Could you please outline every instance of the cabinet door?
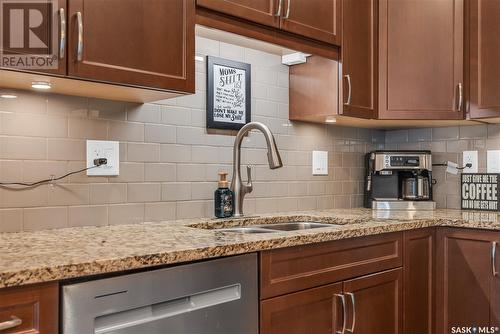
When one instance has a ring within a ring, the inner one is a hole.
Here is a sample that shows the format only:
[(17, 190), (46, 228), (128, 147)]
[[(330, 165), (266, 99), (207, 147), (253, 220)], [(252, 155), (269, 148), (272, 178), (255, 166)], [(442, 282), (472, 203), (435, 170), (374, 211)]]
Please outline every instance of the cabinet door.
[(344, 282), (344, 293), (351, 308), (347, 329), (351, 334), (398, 334), (402, 333), (402, 269), (396, 269), (371, 275)]
[(348, 0), (343, 0), (342, 9), (343, 14), (342, 43), (342, 72), (343, 76), (342, 103), (342, 114), (347, 116), (367, 118), (376, 118), (376, 113), (377, 97), (376, 93), (377, 85), (377, 35), (377, 24), (378, 19), (377, 15), (378, 1), (374, 0), (360, 0), (356, 1)]
[(26, 287), (0, 289), (0, 325), (6, 326), (4, 331), (0, 330), (4, 334), (58, 334), (58, 305), (59, 301), (58, 294), (58, 283), (49, 283), (51, 284), (38, 285)]
[(463, 89), (463, 0), (418, 1), (412, 0), (380, 0), (379, 8), (379, 118), (386, 119), (462, 119), (464, 106)]
[(281, 29), (307, 37), (332, 44), (340, 45), (341, 15), (341, 0), (282, 0), (286, 5), (283, 9), (283, 13), (281, 23)]
[(481, 231), (456, 229), (439, 229), (438, 234), (438, 279), (437, 284), (438, 298), (436, 308), (438, 312), (437, 316), (438, 334), (450, 333), (453, 326), (491, 326), (491, 310), (494, 310), (493, 314), (498, 314), (499, 305), (492, 296), (493, 281), (498, 285), (498, 277), (493, 277), (492, 252), (493, 242), (500, 240), (498, 233)]
[(260, 313), (261, 320), (260, 329), (260, 334), (302, 334), (306, 333), (323, 334), (332, 334), (339, 330), (342, 322), (342, 306), (340, 294), (342, 294), (342, 283), (338, 283), (317, 288), (310, 289), (262, 301)]
[(194, 92), (194, 0), (69, 0), (69, 74), (72, 77), (122, 84), (186, 92)]
[[(51, 48), (51, 55), (49, 58), (53, 55), (57, 55), (57, 68), (53, 69), (38, 69), (34, 70), (28, 69), (22, 71), (24, 71), (56, 75), (66, 75), (66, 66), (67, 54), (66, 50), (67, 46), (67, 7), (66, 0), (58, 0), (55, 8), (52, 8), (52, 17), (51, 24), (44, 24), (40, 27), (36, 28), (38, 33), (46, 37), (50, 36), (49, 40), (49, 44)], [(23, 51), (18, 52), (21, 54), (32, 54), (34, 51)], [(47, 5), (51, 5), (50, 1)], [(46, 43), (42, 41), (41, 43)]]
[(432, 334), (434, 331), (434, 294), (435, 269), (435, 228), (430, 228), (405, 232), (404, 245), (404, 334)]
[(196, 4), (199, 6), (211, 9), (223, 13), (261, 24), (274, 27), (279, 27), (279, 9), (282, 14), (283, 10), (283, 5), (279, 6), (281, 0), (196, 0)]
[(500, 66), (498, 62), (500, 58), (500, 40), (498, 36), (500, 29), (500, 1), (494, 0), (467, 0), (468, 11), (469, 29), (468, 35), (469, 39), (468, 51), (469, 57), (468, 61), (470, 89), (469, 90), (469, 110), (471, 118), (500, 117), (500, 74)]

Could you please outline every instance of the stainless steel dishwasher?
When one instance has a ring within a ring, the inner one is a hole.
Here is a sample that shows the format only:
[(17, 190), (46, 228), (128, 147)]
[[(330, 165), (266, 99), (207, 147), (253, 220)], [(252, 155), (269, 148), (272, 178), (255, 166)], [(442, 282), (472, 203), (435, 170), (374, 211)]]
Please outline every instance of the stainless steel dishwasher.
[(218, 334), (258, 334), (258, 307), (257, 258), (256, 254), (243, 255), (133, 274), (67, 285), (62, 287), (62, 330), (63, 334)]

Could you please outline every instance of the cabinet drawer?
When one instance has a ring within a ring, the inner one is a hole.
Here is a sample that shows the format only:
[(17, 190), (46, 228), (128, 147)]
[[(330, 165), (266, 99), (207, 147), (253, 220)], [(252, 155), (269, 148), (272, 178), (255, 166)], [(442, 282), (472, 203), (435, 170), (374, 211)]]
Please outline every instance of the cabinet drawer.
[[(19, 333), (28, 334), (56, 334), (58, 330), (58, 287), (57, 283), (17, 288), (0, 289), (0, 324), (6, 324), (9, 322), (16, 326), (4, 331), (0, 330), (1, 334), (15, 334)], [(20, 319), (18, 326), (14, 323)]]
[(342, 293), (342, 282), (324, 286), (265, 300), (261, 302), (260, 313), (261, 320), (260, 329), (260, 334), (275, 334), (284, 333), (291, 334), (314, 333), (335, 333), (340, 325), (339, 323), (342, 319), (341, 308), (338, 296)]
[(309, 288), (402, 266), (402, 232), (374, 236), (342, 240), (302, 246), (260, 252), (261, 286), (261, 299), (264, 299)]

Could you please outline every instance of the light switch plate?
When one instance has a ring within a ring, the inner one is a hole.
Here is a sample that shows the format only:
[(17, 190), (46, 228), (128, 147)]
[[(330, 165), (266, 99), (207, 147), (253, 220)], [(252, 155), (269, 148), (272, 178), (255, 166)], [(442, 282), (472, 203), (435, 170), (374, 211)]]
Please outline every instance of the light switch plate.
[(99, 167), (87, 170), (87, 176), (115, 176), (119, 175), (119, 141), (109, 141), (87, 140), (87, 167), (90, 167), (94, 166), (94, 159), (101, 158), (107, 158), (107, 164)]
[(487, 153), (487, 172), (490, 173), (500, 173), (500, 150), (488, 150)]
[(328, 175), (328, 152), (326, 151), (313, 151), (312, 154), (312, 171), (313, 175)]
[(462, 167), (465, 167), (467, 163), (471, 163), (473, 167), (468, 168), (464, 168), (463, 171), (465, 173), (478, 173), (478, 151), (464, 151), (463, 154), (463, 158)]

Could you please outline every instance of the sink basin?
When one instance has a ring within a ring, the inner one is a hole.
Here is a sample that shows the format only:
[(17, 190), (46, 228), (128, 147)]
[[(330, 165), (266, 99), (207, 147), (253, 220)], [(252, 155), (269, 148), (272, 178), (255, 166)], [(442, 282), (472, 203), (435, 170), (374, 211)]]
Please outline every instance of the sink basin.
[(217, 229), (218, 231), (223, 232), (232, 232), (246, 234), (271, 233), (281, 231), (292, 231), (307, 230), (319, 228), (329, 227), (333, 227), (335, 225), (315, 222), (289, 222), (287, 223), (265, 224), (261, 225), (247, 226), (236, 227)]
[(281, 231), (289, 231), (306, 230), (320, 228), (328, 227), (332, 227), (333, 225), (332, 224), (328, 224), (313, 222), (291, 222), (287, 223), (281, 223), (265, 225), (261, 225), (258, 227), (263, 227), (263, 228), (272, 230)]
[(232, 227), (234, 228), (229, 228), (217, 229), (217, 231), (222, 232), (232, 232), (246, 234), (270, 233), (272, 233), (277, 232), (275, 231), (258, 227)]

